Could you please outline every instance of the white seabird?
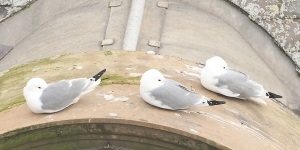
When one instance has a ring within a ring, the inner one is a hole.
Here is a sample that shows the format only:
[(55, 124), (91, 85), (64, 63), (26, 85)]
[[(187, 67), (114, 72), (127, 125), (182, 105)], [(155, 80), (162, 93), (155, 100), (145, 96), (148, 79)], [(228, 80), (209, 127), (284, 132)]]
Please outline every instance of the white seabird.
[(228, 67), (226, 62), (219, 56), (215, 56), (207, 60), (204, 68), (201, 73), (201, 84), (207, 89), (212, 91), (226, 96), (231, 97), (242, 99), (247, 99), (252, 100), (258, 103), (266, 105), (266, 102), (260, 98), (282, 98), (282, 96), (275, 94), (264, 89), (262, 85), (256, 82), (249, 79), (248, 75), (234, 69)]
[(140, 81), (140, 93), (144, 101), (150, 104), (160, 108), (172, 110), (184, 109), (190, 106), (210, 106), (224, 104), (226, 103), (223, 101), (219, 101), (213, 100), (204, 96), (191, 91), (183, 85), (176, 81), (164, 78), (164, 77), (158, 70), (154, 69), (150, 69), (144, 73)]
[(89, 79), (85, 78), (81, 78), (69, 80), (62, 80), (58, 82), (54, 83), (47, 84), (42, 78), (33, 78), (28, 81), (26, 86), (23, 89), (23, 94), (26, 100), (26, 102), (31, 111), (35, 113), (52, 113), (60, 111), (73, 104), (78, 102), (81, 96), (92, 91), (100, 84), (101, 80), (100, 78), (104, 73), (107, 69), (104, 69)]

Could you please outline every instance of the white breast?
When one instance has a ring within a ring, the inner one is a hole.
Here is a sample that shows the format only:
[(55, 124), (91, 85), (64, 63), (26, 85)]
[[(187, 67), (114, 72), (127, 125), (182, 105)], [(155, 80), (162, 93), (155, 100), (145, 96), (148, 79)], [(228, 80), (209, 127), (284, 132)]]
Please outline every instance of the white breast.
[(26, 102), (31, 111), (35, 113), (44, 113), (42, 109), (42, 103), (40, 99), (41, 94), (39, 94), (27, 91), (24, 88), (24, 96), (26, 100)]

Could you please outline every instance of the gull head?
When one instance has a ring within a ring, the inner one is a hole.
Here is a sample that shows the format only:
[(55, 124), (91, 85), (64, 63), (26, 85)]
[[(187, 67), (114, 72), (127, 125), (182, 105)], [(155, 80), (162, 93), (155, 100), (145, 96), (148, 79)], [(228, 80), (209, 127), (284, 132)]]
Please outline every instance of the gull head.
[(44, 90), (45, 89), (46, 89), (48, 85), (47, 84), (43, 79), (39, 78), (33, 78), (29, 80), (23, 90), (23, 94), (25, 98), (27, 104), (31, 111), (35, 113), (43, 113), (43, 110), (41, 109), (42, 103), (40, 100), (40, 96), (41, 96)]
[(140, 81), (140, 90), (145, 91), (149, 91), (154, 89), (164, 84), (164, 81), (165, 79), (162, 73), (161, 74), (158, 70), (154, 69), (151, 69), (147, 71), (142, 75), (142, 77)]
[(39, 78), (31, 78), (27, 83), (27, 84), (24, 88), (24, 92), (27, 91), (38, 93), (42, 93), (45, 88), (47, 88), (48, 85), (47, 84), (43, 79)]
[(206, 61), (206, 65), (204, 66), (212, 67), (216, 69), (225, 69), (227, 68), (227, 64), (222, 58), (218, 56), (215, 56), (211, 58)]

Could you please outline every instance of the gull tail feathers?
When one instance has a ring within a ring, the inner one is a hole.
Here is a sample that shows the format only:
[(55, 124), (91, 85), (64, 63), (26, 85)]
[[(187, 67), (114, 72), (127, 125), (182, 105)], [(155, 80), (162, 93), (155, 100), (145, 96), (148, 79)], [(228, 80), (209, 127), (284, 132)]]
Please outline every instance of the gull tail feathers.
[(83, 91), (80, 96), (81, 96), (92, 91), (100, 84), (100, 80), (97, 81), (93, 82), (95, 81), (90, 81), (90, 83), (88, 85)]
[(101, 83), (101, 79), (100, 78), (106, 71), (106, 69), (104, 69), (98, 73), (88, 80), (89, 83), (87, 85), (84, 89), (80, 96), (81, 96), (92, 91)]
[(212, 100), (208, 101), (209, 106), (219, 105), (223, 104), (227, 104), (226, 103), (225, 101), (219, 101), (211, 99)]
[(277, 94), (271, 92), (267, 92), (267, 96), (270, 98), (282, 98), (282, 96), (281, 95), (277, 95)]
[(98, 73), (91, 78), (94, 78), (96, 82), (106, 71), (106, 69), (104, 69)]
[(207, 106), (211, 106), (225, 104), (227, 103), (224, 101), (220, 101), (208, 98), (204, 96), (203, 96), (199, 102), (200, 103), (195, 104), (198, 105)]

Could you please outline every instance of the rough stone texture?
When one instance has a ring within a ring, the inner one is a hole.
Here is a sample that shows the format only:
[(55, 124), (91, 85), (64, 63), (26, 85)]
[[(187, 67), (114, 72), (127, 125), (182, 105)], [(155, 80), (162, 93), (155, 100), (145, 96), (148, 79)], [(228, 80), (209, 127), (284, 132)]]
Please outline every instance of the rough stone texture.
[(12, 4), (12, 0), (0, 0), (0, 6), (11, 6)]
[(285, 5), (285, 7), (287, 11), (285, 11), (282, 13), (286, 16), (291, 16), (296, 15), (296, 18), (299, 19), (300, 17), (300, 1), (298, 0), (290, 0), (290, 3), (287, 3), (287, 0), (280, 0), (280, 1), (278, 2), (283, 3), (283, 1), (286, 1), (284, 2), (288, 5)]
[(295, 63), (297, 67), (297, 71), (300, 73), (299, 67), (300, 67), (299, 53), (300, 49), (300, 22), (299, 18), (300, 2), (296, 0), (267, 0), (263, 1), (253, 0), (228, 0), (230, 1), (248, 13), (249, 18), (256, 22), (259, 25), (265, 29), (275, 40), (275, 41)]
[[(200, 84), (200, 80), (197, 76), (201, 69), (196, 62), (185, 60), (180, 58), (161, 55), (148, 55), (142, 52), (111, 51), (111, 55), (106, 55), (107, 52), (88, 52), (71, 54), (58, 57), (48, 58), (54, 62), (48, 64), (37, 61), (9, 71), (7, 74), (13, 74), (23, 72), (23, 74), (12, 76), (0, 85), (9, 91), (1, 96), (7, 101), (14, 102), (17, 96), (15, 93), (21, 93), (24, 86), (28, 79), (27, 77), (36, 76), (44, 78), (48, 83), (57, 81), (63, 79), (68, 79), (82, 77), (89, 77), (103, 68), (107, 68), (106, 76), (116, 74), (126, 78), (135, 77), (134, 81), (117, 82), (107, 85), (108, 78), (103, 77), (104, 86), (99, 86), (93, 91), (82, 97), (79, 102), (58, 113), (50, 114), (35, 114), (31, 112), (25, 104), (0, 112), (0, 135), (6, 132), (24, 127), (45, 123), (55, 123), (60, 124), (60, 121), (68, 121), (71, 123), (78, 119), (85, 123), (94, 122), (115, 122), (127, 124), (133, 124), (145, 126), (152, 128), (156, 127), (163, 130), (167, 128), (174, 132), (192, 137), (196, 139), (202, 139), (207, 142), (218, 145), (222, 145), (231, 149), (238, 150), (242, 149), (253, 150), (263, 149), (266, 150), (272, 150), (276, 149), (280, 150), (297, 149), (300, 145), (299, 141), (300, 137), (300, 119), (289, 110), (275, 103), (269, 99), (264, 99), (268, 106), (261, 106), (249, 101), (230, 98), (222, 96), (204, 89)], [(139, 93), (139, 80), (135, 75), (140, 75), (150, 68), (156, 68), (161, 71), (164, 75), (183, 84), (208, 97), (218, 100), (225, 100), (227, 104), (210, 107), (192, 107), (187, 109), (193, 113), (188, 113), (180, 111), (172, 111), (160, 109), (152, 106), (143, 101)], [(35, 64), (39, 64), (39, 70), (27, 72)], [(72, 70), (66, 69), (75, 65), (83, 66), (81, 70), (76, 69)], [(11, 81), (15, 81), (16, 85), (10, 85)]]
[(0, 22), (4, 21), (4, 20), (13, 15), (22, 9), (26, 7), (25, 6), (29, 5), (36, 1), (37, 0), (0, 0)]
[(0, 7), (0, 16), (1, 18), (5, 17), (8, 13), (8, 11), (5, 7), (1, 6)]

